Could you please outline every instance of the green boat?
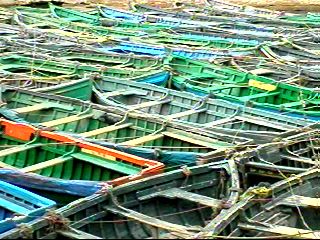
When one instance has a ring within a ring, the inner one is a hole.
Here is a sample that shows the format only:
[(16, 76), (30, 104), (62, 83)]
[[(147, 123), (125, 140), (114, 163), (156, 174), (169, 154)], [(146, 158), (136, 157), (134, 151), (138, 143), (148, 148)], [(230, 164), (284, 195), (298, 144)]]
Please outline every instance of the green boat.
[(210, 222), (204, 229), (202, 233), (192, 237), (209, 239), (234, 238), (245, 238), (249, 237), (256, 238), (273, 238), (282, 239), (295, 238), (318, 239), (320, 235), (318, 222), (316, 220), (319, 213), (319, 196), (318, 198), (320, 170), (317, 168), (288, 178), (272, 185), (260, 184), (260, 186), (253, 187), (249, 189), (240, 197), (240, 201), (224, 212), (217, 218)]
[(163, 119), (149, 115), (142, 115), (138, 113), (131, 113), (115, 107), (107, 106), (103, 106), (75, 99), (51, 95), (14, 88), (11, 88), (2, 90), (2, 101), (6, 103), (2, 110), (2, 115), (7, 118), (18, 122), (22, 120), (43, 128), (58, 131), (63, 131), (68, 134), (73, 134), (79, 138), (85, 138), (98, 144), (117, 149), (122, 151), (157, 160), (164, 162), (167, 166), (175, 167), (183, 165), (194, 165), (200, 157), (203, 159), (208, 159), (217, 155), (219, 156), (229, 149), (244, 146), (250, 144), (252, 140), (245, 138), (219, 133), (204, 131), (199, 134), (199, 128), (190, 128), (185, 132), (186, 125), (177, 123), (171, 123)]
[(215, 59), (214, 63), (221, 66), (231, 68), (244, 72), (249, 72), (249, 73), (273, 79), (279, 82), (287, 83), (291, 85), (295, 85), (310, 88), (315, 88), (319, 87), (320, 83), (319, 79), (320, 75), (320, 68), (316, 66), (301, 66), (301, 64), (297, 63), (288, 64), (280, 61), (263, 58), (255, 57), (242, 57), (240, 58), (225, 58)]
[(190, 47), (209, 50), (220, 49), (245, 50), (256, 50), (260, 42), (252, 40), (246, 40), (227, 38), (213, 37), (185, 34), (173, 34), (164, 32), (150, 33), (145, 33), (133, 30), (131, 31), (119, 28), (113, 28), (99, 27), (87, 24), (74, 23), (64, 19), (54, 19), (39, 16), (28, 13), (20, 13), (18, 17), (22, 22), (44, 28), (47, 27), (51, 27), (62, 28), (78, 32), (85, 32), (100, 36), (107, 36), (117, 40), (125, 39), (123, 38), (126, 37), (135, 42), (150, 44), (162, 44), (170, 46), (174, 46), (178, 44), (183, 47)]
[[(166, 85), (169, 78), (169, 72), (152, 66), (136, 69), (128, 67), (107, 67), (103, 66), (82, 64), (78, 62), (64, 60), (62, 64), (61, 59), (52, 57), (51, 56), (38, 54), (32, 57), (27, 55), (20, 55), (16, 54), (12, 55), (9, 53), (0, 57), (0, 71), (15, 72), (22, 72), (24, 71), (34, 73), (40, 76), (52, 76), (54, 77), (64, 75), (71, 75), (83, 76), (87, 73), (94, 73), (101, 74), (112, 79), (112, 78), (119, 79), (124, 79), (132, 81), (141, 81), (159, 85)], [(139, 60), (135, 63), (139, 64)]]
[(74, 239), (86, 238), (93, 239), (138, 239), (189, 238), (200, 232), (209, 220), (219, 218), (218, 214), (223, 212), (235, 204), (239, 196), (240, 186), (236, 168), (233, 162), (224, 161), (217, 163), (177, 170), (147, 178), (114, 188), (105, 188), (102, 192), (80, 200), (52, 212), (40, 220), (32, 221), (22, 229), (17, 228), (0, 235), (0, 239), (15, 239), (24, 236), (28, 238), (47, 238), (56, 239), (63, 237)]
[(108, 184), (115, 185), (119, 185), (134, 179), (139, 179), (151, 174), (156, 174), (161, 172), (164, 166), (163, 164), (158, 162), (149, 160), (94, 144), (76, 139), (60, 133), (55, 133), (41, 130), (26, 124), (17, 123), (5, 120), (1, 120), (1, 137), (0, 166), (7, 169), (18, 170), (24, 173), (35, 173), (45, 177), (53, 178), (57, 181), (62, 180), (69, 180), (102, 181)]
[(55, 44), (50, 44), (51, 51), (46, 47), (50, 46), (38, 44), (36, 47), (36, 51), (34, 44), (31, 44), (24, 40), (6, 41), (4, 39), (4, 47), (2, 51), (8, 55), (11, 53), (26, 56), (30, 56), (30, 51), (37, 52), (37, 55), (44, 54), (49, 55), (52, 60), (54, 59), (58, 61), (58, 58), (63, 60), (79, 62), (86, 65), (99, 65), (103, 66), (112, 67), (116, 66), (120, 68), (132, 68), (136, 69), (151, 68), (161, 68), (163, 63), (163, 59), (158, 57), (146, 56), (142, 56), (131, 54), (123, 54), (108, 52), (103, 53), (93, 48), (88, 48), (81, 46), (72, 46), (72, 48), (60, 46)]
[(168, 64), (175, 73), (172, 79), (172, 83), (175, 88), (185, 91), (189, 91), (202, 96), (210, 95), (210, 97), (225, 99), (235, 102), (276, 112), (290, 115), (301, 118), (304, 117), (318, 119), (320, 115), (318, 110), (320, 103), (318, 93), (307, 88), (299, 87), (276, 81), (272, 79), (256, 75), (218, 66), (205, 62), (190, 60), (177, 56), (173, 56), (168, 60)]
[(73, 9), (69, 9), (57, 6), (49, 2), (49, 10), (54, 17), (55, 17), (74, 22), (80, 22), (98, 26), (113, 27), (142, 30), (150, 32), (154, 32), (161, 29), (170, 29), (174, 28), (170, 25), (163, 24), (143, 23), (138, 23), (127, 21), (116, 21), (112, 19), (103, 17), (105, 18), (100, 17), (100, 13), (101, 9), (99, 7), (99, 12), (93, 14), (89, 14), (79, 11)]
[(62, 95), (68, 97), (77, 98), (83, 100), (90, 100), (92, 96), (92, 91), (93, 83), (90, 77), (85, 77), (81, 78), (75, 74), (73, 75), (68, 75), (48, 76), (41, 72), (40, 74), (33, 69), (29, 72), (21, 73), (15, 73), (7, 71), (0, 70), (0, 78), (1, 76), (0, 84), (12, 86), (19, 87), (37, 92), (42, 92), (46, 93)]
[(164, 118), (168, 121), (181, 123), (190, 125), (197, 128), (208, 131), (226, 133), (236, 136), (246, 137), (252, 139), (257, 143), (263, 143), (270, 142), (281, 133), (293, 128), (302, 127), (313, 122), (305, 119), (301, 120), (285, 116), (280, 117), (270, 112), (237, 105), (220, 99), (211, 99), (207, 97), (200, 97), (190, 93), (177, 91), (149, 84), (102, 78), (95, 78), (94, 82), (95, 88), (93, 101), (106, 106), (116, 106), (125, 109), (129, 112), (139, 112), (143, 114), (147, 113), (160, 118)]

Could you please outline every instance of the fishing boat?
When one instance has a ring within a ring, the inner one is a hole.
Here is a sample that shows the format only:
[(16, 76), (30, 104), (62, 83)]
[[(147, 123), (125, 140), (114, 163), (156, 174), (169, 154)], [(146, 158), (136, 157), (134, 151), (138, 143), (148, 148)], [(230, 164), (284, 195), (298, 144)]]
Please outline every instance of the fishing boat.
[(301, 120), (282, 115), (280, 117), (270, 112), (237, 105), (223, 100), (197, 96), (191, 93), (183, 92), (143, 83), (114, 80), (96, 77), (94, 81), (95, 88), (92, 100), (100, 104), (108, 106), (117, 106), (130, 112), (140, 112), (144, 114), (148, 113), (160, 118), (166, 118), (167, 120), (189, 125), (208, 131), (226, 133), (236, 136), (244, 137), (252, 139), (257, 143), (263, 143), (270, 142), (281, 133), (293, 128), (302, 127), (313, 122), (305, 119)]
[[(154, 84), (166, 85), (170, 75), (168, 71), (162, 70), (157, 67), (150, 66), (148, 67), (136, 69), (128, 67), (109, 67), (107, 68), (103, 66), (87, 64), (82, 64), (78, 62), (64, 60), (62, 64), (61, 59), (52, 57), (48, 55), (44, 55), (38, 54), (33, 56), (13, 54), (8, 53), (0, 57), (0, 71), (13, 72), (20, 72), (25, 71), (25, 73), (31, 72), (31, 79), (34, 74), (35, 76), (60, 77), (64, 75), (83, 77), (86, 73), (101, 73), (106, 76), (111, 78), (126, 79), (132, 81), (142, 81)], [(87, 93), (91, 91), (91, 85), (88, 81), (86, 91), (87, 94), (84, 100), (89, 100), (91, 96)]]
[(165, 24), (143, 23), (136, 22), (130, 21), (115, 21), (107, 16), (103, 17), (100, 16), (100, 12), (98, 10), (96, 13), (92, 14), (85, 13), (81, 11), (77, 11), (73, 9), (69, 9), (57, 6), (49, 2), (49, 11), (51, 11), (52, 16), (74, 22), (80, 22), (98, 26), (113, 27), (117, 27), (131, 29), (137, 29), (150, 32), (155, 32), (155, 30), (166, 29), (171, 29), (175, 27), (170, 25)]
[[(319, 162), (319, 152), (318, 148), (319, 130), (319, 124), (316, 123), (303, 128), (297, 129), (280, 134), (269, 143), (259, 145), (257, 148), (240, 152), (234, 153), (231, 158), (237, 163), (242, 180), (243, 186), (247, 188), (254, 185), (259, 181), (265, 181), (273, 183), (280, 180), (285, 179), (293, 174), (298, 174), (307, 171), (308, 169), (317, 167)], [(215, 161), (212, 157), (211, 161)]]
[(231, 162), (224, 161), (217, 163), (177, 170), (136, 181), (114, 188), (107, 188), (99, 193), (72, 203), (64, 207), (54, 211), (46, 218), (32, 222), (28, 225), (24, 225), (24, 229), (15, 229), (0, 235), (1, 239), (13, 239), (20, 238), (22, 234), (28, 238), (49, 238), (56, 239), (63, 236), (73, 239), (77, 239), (85, 237), (91, 239), (118, 239), (137, 238), (141, 239), (150, 238), (189, 238), (200, 231), (210, 219), (218, 217), (220, 212), (224, 212), (237, 201), (240, 189), (238, 176), (235, 165)]
[(237, 17), (235, 16), (231, 19), (225, 16), (218, 16), (208, 15), (204, 14), (190, 13), (186, 11), (178, 11), (159, 8), (146, 5), (144, 4), (134, 3), (130, 5), (131, 9), (136, 12), (142, 13), (147, 16), (150, 15), (150, 16), (163, 17), (170, 17), (189, 20), (195, 20), (205, 22), (221, 22), (230, 21), (239, 22), (243, 22), (245, 23), (250, 21), (246, 18), (242, 17), (243, 18)]
[[(243, 48), (242, 45), (234, 45), (234, 48), (229, 49), (225, 47), (227, 41), (227, 46), (233, 46), (230, 39), (223, 40), (219, 39), (211, 39), (212, 47), (204, 47), (209, 41), (201, 41), (178, 39), (172, 39), (171, 42), (182, 43), (186, 44), (182, 48), (178, 48), (173, 44), (161, 44), (151, 40), (157, 38), (157, 35), (156, 35), (148, 41), (148, 34), (143, 32), (139, 34), (135, 31), (130, 32), (125, 29), (120, 30), (114, 29), (110, 32), (109, 28), (101, 27), (101, 31), (93, 28), (89, 25), (79, 25), (68, 21), (54, 20), (49, 19), (45, 20), (41, 19), (36, 15), (28, 16), (24, 12), (24, 14), (15, 15), (14, 20), (20, 25), (30, 30), (34, 29), (35, 23), (39, 28), (38, 23), (42, 24), (42, 33), (46, 32), (53, 33), (65, 36), (70, 36), (81, 39), (84, 43), (89, 42), (90, 44), (95, 43), (101, 43), (97, 48), (98, 51), (107, 52), (130, 53), (162, 57), (166, 56), (172, 52), (179, 55), (190, 57), (194, 59), (207, 59), (214, 58), (218, 56), (241, 56), (255, 54), (257, 47), (253, 46), (251, 42), (247, 44), (249, 46)], [(72, 32), (61, 30), (62, 29), (67, 29), (72, 31)], [(120, 37), (113, 35), (113, 33), (119, 35)], [(146, 38), (140, 38), (145, 34)], [(220, 46), (223, 48), (215, 48), (214, 46), (218, 47)], [(160, 34), (158, 37), (163, 38)], [(54, 21), (58, 21), (57, 25)]]
[(73, 134), (78, 138), (85, 138), (97, 144), (106, 146), (121, 151), (137, 155), (145, 158), (158, 160), (166, 164), (168, 167), (173, 168), (183, 165), (195, 165), (200, 156), (206, 159), (217, 155), (221, 155), (230, 148), (236, 148), (250, 144), (252, 140), (234, 135), (227, 134), (204, 130), (199, 134), (199, 128), (191, 127), (186, 131), (186, 124), (171, 123), (161, 117), (138, 113), (135, 114), (119, 108), (110, 106), (104, 106), (60, 96), (56, 96), (23, 90), (17, 88), (7, 89), (2, 91), (2, 101), (6, 103), (1, 112), (4, 117), (13, 121), (20, 122), (22, 121), (31, 123), (48, 130), (63, 131), (67, 134)]
[(3, 41), (4, 45), (2, 52), (7, 54), (12, 53), (25, 56), (30, 56), (30, 52), (36, 52), (37, 55), (46, 54), (50, 56), (50, 59), (63, 59), (69, 61), (73, 61), (82, 63), (88, 65), (100, 65), (110, 67), (131, 68), (135, 69), (152, 68), (160, 68), (163, 63), (163, 59), (158, 57), (144, 56), (140, 56), (132, 54), (106, 53), (102, 53), (93, 48), (84, 47), (83, 45), (72, 45), (73, 49), (67, 46), (62, 46), (52, 42), (49, 46), (39, 43), (31, 43), (26, 40), (19, 40)]
[[(227, 48), (231, 49), (252, 48), (258, 46), (259, 42), (252, 40), (233, 39), (229, 38), (224, 38), (215, 36), (201, 36), (197, 35), (185, 34), (173, 34), (160, 31), (156, 31), (158, 32), (143, 35), (139, 34), (139, 39), (135, 40), (135, 36), (129, 38), (133, 40), (147, 43), (173, 45), (178, 44), (182, 47), (203, 47), (208, 49), (213, 48)], [(54, 14), (58, 14), (64, 21), (68, 21), (68, 17), (64, 18), (70, 14), (75, 14), (74, 10), (65, 9), (59, 6), (59, 12)], [(113, 32), (110, 28), (108, 36), (114, 36)], [(75, 18), (79, 18), (82, 14), (82, 12), (78, 12)], [(99, 33), (100, 30), (96, 29), (95, 34), (104, 35)], [(83, 18), (86, 18), (88, 14), (83, 13)], [(91, 29), (91, 25), (87, 26)], [(47, 19), (48, 22), (51, 19)], [(102, 31), (105, 33), (105, 30)], [(116, 33), (119, 34), (119, 32)]]
[(65, 180), (42, 176), (38, 174), (32, 173), (27, 173), (19, 170), (4, 168), (0, 168), (0, 179), (8, 183), (10, 183), (20, 187), (33, 193), (52, 200), (56, 202), (56, 207), (62, 207), (68, 204), (81, 198), (89, 196), (96, 193), (100, 191), (107, 185), (103, 182), (98, 181), (74, 180)]
[[(120, 185), (126, 182), (162, 172), (164, 166), (162, 163), (142, 158), (87, 142), (62, 134), (45, 131), (23, 123), (17, 123), (2, 119), (1, 124), (2, 133), (1, 136), (1, 145), (3, 149), (0, 152), (0, 164), (1, 168), (13, 169), (25, 173), (35, 173), (45, 177), (53, 178), (57, 181), (61, 180), (76, 180), (80, 181), (85, 180), (84, 185), (88, 181), (102, 181), (102, 184)], [(26, 111), (30, 111), (33, 106), (22, 108)], [(24, 187), (29, 187), (28, 182), (24, 182)], [(62, 191), (63, 185), (61, 184), (58, 191)], [(78, 189), (71, 189), (76, 193)], [(67, 190), (70, 190), (67, 185)]]
[(93, 85), (91, 79), (86, 77), (82, 78), (78, 77), (75, 75), (64, 75), (49, 77), (34, 76), (29, 74), (19, 73), (14, 73), (0, 70), (1, 84), (20, 87), (34, 91), (61, 95), (69, 97), (76, 98), (84, 100), (90, 100), (92, 95), (92, 89)]
[[(198, 30), (202, 32), (210, 32), (214, 30), (223, 30), (232, 31), (236, 34), (247, 35), (252, 35), (258, 37), (266, 36), (271, 37), (275, 34), (280, 34), (282, 35), (286, 32), (293, 32), (293, 31), (297, 34), (298, 29), (284, 29), (278, 26), (276, 27), (265, 26), (239, 21), (235, 19), (231, 18), (224, 19), (224, 21), (213, 21), (209, 22), (194, 20), (191, 16), (191, 19), (179, 18), (175, 11), (174, 16), (155, 16), (152, 12), (148, 12), (148, 14), (137, 13), (133, 13), (128, 11), (120, 10), (104, 6), (100, 7), (101, 15), (105, 17), (111, 18), (115, 20), (130, 21), (137, 23), (152, 22), (152, 23), (172, 25), (175, 31), (180, 29), (183, 30)], [(187, 14), (189, 18), (191, 14)]]
[(101, 6), (99, 7), (100, 13), (101, 15), (106, 18), (111, 18), (117, 20), (124, 20), (129, 21), (135, 23), (140, 23), (147, 22), (159, 24), (163, 24), (168, 25), (174, 27), (178, 26), (181, 27), (186, 27), (207, 26), (214, 25), (210, 23), (194, 20), (189, 20), (173, 17), (167, 17), (169, 16), (162, 17), (146, 15), (141, 14), (124, 10), (117, 9), (105, 6)]
[(46, 210), (55, 207), (56, 203), (55, 202), (16, 186), (8, 183), (4, 181), (0, 180), (1, 191), (0, 216), (0, 234), (17, 227), (20, 224), (28, 222), (33, 220), (42, 216), (46, 213)]
[(318, 112), (318, 95), (317, 91), (280, 82), (264, 77), (227, 68), (222, 68), (206, 62), (196, 61), (176, 56), (172, 56), (170, 60), (168, 57), (168, 64), (176, 73), (172, 78), (172, 85), (176, 88), (180, 90), (192, 92), (196, 94), (204, 96), (210, 94), (210, 97), (219, 98), (232, 101), (237, 103), (246, 104), (249, 106), (265, 109), (279, 113), (287, 114), (296, 117), (306, 117), (317, 120), (320, 116)]
[(230, 68), (234, 68), (240, 71), (245, 72), (251, 73), (257, 75), (267, 77), (276, 80), (277, 82), (281, 82), (288, 83), (292, 85), (302, 86), (309, 88), (317, 88), (320, 84), (319, 80), (320, 74), (320, 68), (317, 66), (302, 66), (301, 64), (297, 63), (288, 64), (285, 62), (276, 61), (276, 59), (271, 60), (267, 58), (259, 57), (250, 57), (228, 58), (222, 58), (220, 59), (215, 59), (214, 62), (215, 64)]
[(319, 47), (317, 43), (312, 43), (309, 38), (304, 41), (300, 41), (296, 42), (292, 41), (285, 41), (280, 44), (266, 44), (260, 47), (260, 51), (267, 57), (272, 60), (283, 62), (290, 65), (298, 64), (303, 66), (307, 66), (316, 65), (319, 69), (320, 62), (319, 51), (320, 51)]
[(320, 175), (320, 169), (316, 168), (278, 182), (272, 185), (263, 184), (249, 189), (240, 197), (241, 200), (208, 224), (202, 233), (196, 236), (203, 238), (234, 238), (238, 237), (269, 238), (298, 238), (317, 239), (320, 235), (318, 224), (316, 220), (319, 213), (319, 208), (318, 183)]

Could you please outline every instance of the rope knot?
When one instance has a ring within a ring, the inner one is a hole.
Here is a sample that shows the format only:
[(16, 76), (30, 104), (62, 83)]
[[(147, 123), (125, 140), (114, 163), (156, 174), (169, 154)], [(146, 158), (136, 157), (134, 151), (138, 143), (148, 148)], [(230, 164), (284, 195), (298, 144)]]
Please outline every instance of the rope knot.
[(33, 232), (32, 227), (26, 224), (21, 224), (16, 227), (19, 229), (20, 237), (23, 239), (33, 239)]
[(184, 175), (188, 177), (189, 176), (193, 173), (191, 171), (187, 166), (183, 166), (181, 167)]
[(113, 188), (113, 186), (107, 183), (101, 183), (102, 188), (101, 186), (101, 188), (98, 192), (98, 193), (103, 194), (110, 194), (108, 193), (112, 192)]
[(57, 213), (53, 211), (48, 211), (47, 215), (43, 217), (49, 222), (50, 230), (54, 231), (57, 230), (63, 230), (67, 229), (69, 224), (69, 220), (68, 219), (63, 217), (62, 215)]

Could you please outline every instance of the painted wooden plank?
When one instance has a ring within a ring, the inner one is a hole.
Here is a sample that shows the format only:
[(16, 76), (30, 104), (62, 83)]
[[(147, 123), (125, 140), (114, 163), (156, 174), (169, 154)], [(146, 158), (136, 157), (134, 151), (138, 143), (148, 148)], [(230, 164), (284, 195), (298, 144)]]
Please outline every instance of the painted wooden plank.
[(107, 98), (112, 97), (113, 97), (121, 95), (144, 95), (144, 96), (148, 95), (148, 91), (139, 90), (133, 89), (134, 90), (128, 89), (123, 89), (119, 90), (110, 92), (102, 93), (103, 96)]
[(110, 169), (110, 170), (125, 174), (126, 175), (133, 175), (138, 174), (141, 172), (141, 168), (135, 166), (130, 164), (126, 164), (125, 162), (115, 161), (104, 158), (99, 158), (82, 153), (76, 153), (72, 154), (72, 156), (77, 159), (90, 163), (94, 165), (99, 166), (105, 169)]
[(178, 188), (170, 188), (170, 189), (157, 192), (141, 197), (139, 197), (139, 200), (144, 200), (156, 197), (158, 196), (170, 198), (176, 198), (183, 199), (201, 204), (207, 206), (214, 207), (212, 208), (217, 208), (221, 205), (222, 201), (217, 199), (212, 198), (186, 191), (182, 189)]
[(127, 124), (115, 125), (105, 127), (90, 131), (79, 134), (84, 137), (91, 137), (105, 133), (110, 132), (124, 128), (129, 127), (134, 124), (131, 123), (125, 123)]
[(84, 119), (89, 118), (94, 116), (94, 114), (87, 114), (85, 115), (76, 115), (65, 117), (66, 118), (56, 119), (54, 120), (41, 123), (41, 125), (48, 127), (58, 126), (59, 125), (68, 123), (78, 121)]
[(58, 230), (57, 233), (63, 236), (68, 238), (69, 239), (104, 239), (99, 237), (82, 231), (72, 228), (68, 227), (67, 230)]
[(150, 101), (146, 102), (132, 106), (133, 107), (129, 110), (133, 109), (133, 110), (141, 108), (145, 108), (154, 106), (162, 104), (168, 103), (172, 100), (170, 99), (165, 99), (167, 100), (159, 101), (160, 100)]
[(135, 146), (143, 144), (143, 143), (156, 140), (164, 136), (162, 135), (164, 134), (151, 134), (149, 135), (148, 135), (131, 140), (125, 142), (119, 143), (120, 145)]
[(36, 164), (21, 169), (19, 170), (26, 173), (30, 172), (33, 172), (49, 167), (63, 163), (69, 160), (72, 160), (72, 157), (58, 157), (47, 161)]
[(272, 123), (271, 121), (265, 122), (263, 119), (261, 120), (257, 118), (250, 117), (236, 116), (235, 119), (238, 120), (245, 122), (253, 123), (259, 125), (263, 124), (265, 126), (273, 127), (273, 128), (282, 130), (287, 131), (290, 126), (282, 126), (282, 124), (280, 123)]
[(233, 123), (231, 122), (235, 120), (235, 118), (231, 118), (225, 117), (227, 118), (223, 118), (215, 121), (210, 122), (206, 124), (207, 127), (214, 126), (222, 125), (228, 123)]
[(291, 206), (308, 207), (316, 208), (320, 208), (320, 198), (315, 198), (302, 196), (296, 195), (292, 195), (280, 201), (278, 204)]
[(250, 71), (249, 72), (256, 75), (261, 75), (270, 73), (274, 73), (276, 72), (270, 69), (262, 68), (257, 68), (259, 69), (255, 69)]
[(116, 159), (116, 157), (111, 156), (107, 154), (101, 153), (96, 151), (90, 150), (83, 148), (82, 147), (81, 152), (82, 152), (93, 155), (108, 159), (108, 160), (112, 160), (115, 161)]
[(104, 208), (108, 211), (112, 212), (112, 213), (127, 217), (127, 218), (135, 220), (142, 223), (156, 227), (162, 229), (164, 229), (170, 232), (180, 233), (181, 234), (185, 237), (189, 236), (190, 238), (192, 233), (188, 230), (193, 230), (193, 229), (180, 225), (168, 222), (146, 215), (137, 212), (129, 209), (125, 209), (109, 206), (105, 206)]
[(31, 106), (24, 107), (13, 109), (15, 112), (20, 113), (25, 113), (32, 112), (44, 109), (50, 108), (51, 106), (50, 104), (46, 103), (38, 103), (40, 104), (36, 104)]
[(6, 209), (12, 211), (10, 212), (18, 213), (23, 215), (27, 215), (33, 210), (35, 209), (30, 210), (19, 205), (15, 204), (14, 203), (3, 198), (0, 198), (0, 206)]
[(14, 169), (18, 169), (10, 165), (0, 161), (0, 168)]
[(296, 237), (307, 239), (319, 239), (320, 237), (320, 232), (318, 231), (313, 231), (302, 229), (295, 228), (291, 227), (283, 226), (276, 225), (263, 223), (264, 227), (257, 224), (255, 225), (240, 223), (238, 226), (239, 228), (247, 230), (252, 230), (262, 232), (287, 236)]
[(24, 145), (26, 144), (22, 145), (6, 149), (0, 151), (0, 158), (3, 157), (13, 154), (15, 154), (22, 151), (26, 151), (40, 146), (41, 144)]
[(177, 118), (181, 118), (182, 117), (194, 114), (194, 113), (198, 113), (206, 111), (208, 109), (203, 108), (205, 109), (197, 109), (199, 110), (194, 109), (188, 110), (186, 111), (173, 114), (167, 116), (166, 118), (170, 120)]
[(164, 135), (187, 142), (197, 145), (207, 147), (212, 149), (218, 147), (208, 142), (203, 141), (190, 137), (182, 135), (176, 133), (168, 132), (163, 132), (163, 136)]
[(256, 94), (240, 97), (238, 98), (241, 99), (243, 101), (248, 101), (254, 99), (265, 97), (275, 96), (279, 94), (279, 92), (264, 92)]

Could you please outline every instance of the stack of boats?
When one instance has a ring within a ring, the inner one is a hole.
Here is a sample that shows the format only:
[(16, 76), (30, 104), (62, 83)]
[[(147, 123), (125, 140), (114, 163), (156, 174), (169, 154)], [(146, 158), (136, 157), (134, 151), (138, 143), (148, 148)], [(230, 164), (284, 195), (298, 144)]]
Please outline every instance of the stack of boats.
[(133, 3), (129, 12), (100, 5), (72, 9), (52, 4), (35, 6), (17, 6), (0, 10), (0, 239), (25, 238), (113, 239), (149, 238), (320, 238), (319, 216), (320, 212), (320, 66), (320, 15), (316, 13), (287, 13), (227, 4), (214, 0), (208, 0), (203, 7), (176, 1), (173, 9), (162, 9)]

